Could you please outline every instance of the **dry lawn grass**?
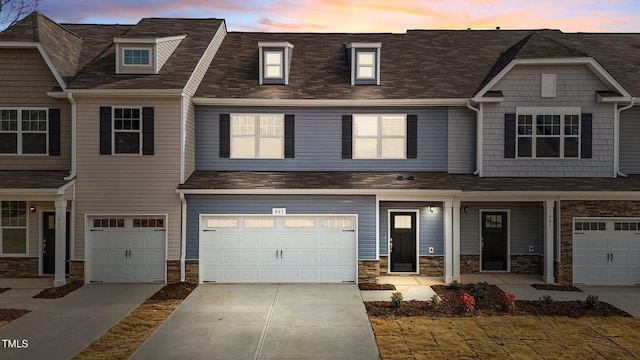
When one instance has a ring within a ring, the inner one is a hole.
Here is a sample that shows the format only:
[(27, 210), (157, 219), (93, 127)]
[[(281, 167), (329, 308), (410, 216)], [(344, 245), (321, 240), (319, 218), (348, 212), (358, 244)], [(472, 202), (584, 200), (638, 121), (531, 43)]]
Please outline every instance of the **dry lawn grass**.
[(448, 317), (434, 318), (421, 316), (407, 317), (370, 317), (371, 322), (382, 359), (464, 359), (469, 358), (494, 359), (640, 359), (640, 319), (628, 317), (584, 317), (580, 318), (537, 316), (512, 316), (456, 318)]
[(133, 311), (125, 318), (113, 327), (100, 338), (96, 340), (81, 352), (74, 357), (74, 359), (128, 359), (131, 355), (152, 333), (175, 309), (183, 300), (147, 300)]

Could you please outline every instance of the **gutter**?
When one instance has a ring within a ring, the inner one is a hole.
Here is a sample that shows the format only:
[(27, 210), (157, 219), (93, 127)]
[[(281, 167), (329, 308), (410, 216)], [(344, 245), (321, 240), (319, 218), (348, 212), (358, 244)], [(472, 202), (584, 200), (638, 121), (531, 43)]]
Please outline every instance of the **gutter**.
[(481, 110), (482, 108), (482, 104), (479, 104), (479, 108), (473, 107), (468, 99), (466, 105), (467, 108), (476, 112), (477, 116), (477, 120), (476, 141), (477, 142), (476, 147), (476, 169), (473, 173), (473, 175), (477, 176), (481, 174), (482, 162), (482, 149), (483, 143), (481, 134), (483, 125), (483, 115)]
[(77, 105), (72, 92), (67, 93), (67, 98), (71, 104), (71, 148), (71, 170), (70, 174), (63, 179), (66, 181), (74, 179), (76, 177), (77, 159), (77, 134), (76, 136), (77, 128)]
[(623, 107), (618, 109), (617, 107), (617, 103), (614, 104), (616, 110), (614, 114), (614, 164), (615, 170), (614, 177), (620, 176), (624, 178), (628, 178), (628, 175), (621, 172), (620, 167), (620, 120), (621, 112), (625, 110), (629, 109), (634, 106), (635, 102), (635, 98), (632, 98), (629, 105)]
[(181, 209), (181, 218), (182, 216), (181, 223), (182, 223), (181, 230), (181, 246), (180, 269), (180, 282), (185, 282), (186, 251), (186, 232), (187, 210), (187, 206), (186, 199), (184, 193), (180, 193)]

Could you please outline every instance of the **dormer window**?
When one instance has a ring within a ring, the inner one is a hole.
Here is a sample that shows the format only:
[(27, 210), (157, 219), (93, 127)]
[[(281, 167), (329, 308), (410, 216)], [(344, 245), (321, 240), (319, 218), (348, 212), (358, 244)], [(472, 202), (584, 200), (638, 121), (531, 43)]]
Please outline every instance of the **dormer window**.
[(116, 45), (116, 74), (158, 74), (168, 59), (186, 36), (187, 35), (180, 35), (171, 37), (155, 38), (121, 37), (116, 37), (113, 40)]
[(259, 81), (260, 85), (267, 84), (288, 84), (289, 76), (289, 70), (292, 56), (293, 44), (286, 42), (279, 43), (275, 42), (259, 42)]
[(150, 49), (143, 49), (123, 48), (123, 65), (127, 66), (131, 65), (132, 66), (140, 65), (145, 66), (150, 66)]
[(351, 69), (351, 85), (380, 85), (380, 53), (381, 43), (350, 43), (346, 45)]

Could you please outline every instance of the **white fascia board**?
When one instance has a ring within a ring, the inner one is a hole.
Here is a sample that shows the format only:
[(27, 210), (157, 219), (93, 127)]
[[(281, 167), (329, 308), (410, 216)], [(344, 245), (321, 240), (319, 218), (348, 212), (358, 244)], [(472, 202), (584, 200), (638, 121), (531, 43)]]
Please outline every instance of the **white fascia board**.
[(52, 61), (46, 52), (43, 46), (38, 42), (18, 42), (4, 41), (0, 41), (0, 48), (36, 48), (39, 52), (45, 62), (54, 76), (56, 80), (62, 89), (65, 89), (67, 85), (66, 84), (57, 70)]
[(395, 106), (399, 107), (422, 106), (465, 106), (468, 99), (464, 98), (434, 99), (333, 99), (260, 99), (238, 98), (215, 98), (195, 97), (191, 100), (197, 105), (232, 106), (249, 106), (272, 107), (324, 107), (331, 106), (342, 107)]
[(497, 82), (501, 80), (507, 73), (517, 65), (586, 65), (602, 80), (610, 85), (625, 97), (631, 98), (631, 96), (628, 91), (623, 88), (614, 77), (609, 74), (593, 57), (583, 57), (579, 58), (553, 58), (531, 59), (516, 59), (511, 62), (501, 71), (486, 85), (472, 98), (481, 98), (484, 94), (495, 86)]
[(602, 95), (598, 94), (597, 95), (597, 102), (608, 103), (622, 103), (629, 102), (633, 100), (633, 98), (629, 97), (620, 96), (612, 97), (603, 97)]
[(155, 44), (163, 42), (179, 40), (183, 40), (187, 35), (183, 35), (173, 36), (168, 37), (154, 38), (130, 38), (114, 37), (113, 40), (114, 43), (122, 43), (151, 44)]
[(66, 98), (68, 93), (73, 93), (74, 96), (89, 97), (102, 97), (106, 96), (111, 97), (126, 96), (133, 95), (141, 97), (173, 96), (181, 96), (184, 89), (67, 89), (63, 92), (48, 92), (47, 95), (56, 98)]
[(261, 48), (265, 47), (272, 48), (270, 47), (279, 48), (292, 48), (295, 46), (289, 42), (258, 42), (258, 46)]
[(568, 192), (564, 191), (534, 191), (530, 192), (514, 191), (485, 191), (483, 192), (465, 192), (457, 199), (461, 201), (542, 201), (555, 199), (560, 200), (627, 200), (640, 199), (640, 192), (630, 191), (572, 191)]
[(68, 188), (75, 184), (75, 179), (73, 179), (66, 184), (57, 189), (57, 194), (62, 195), (64, 195)]
[(353, 42), (346, 44), (347, 49), (354, 48), (381, 48), (382, 44), (381, 42), (373, 42), (369, 43), (363, 42)]
[(412, 199), (415, 199), (417, 195), (425, 196), (429, 195), (436, 196), (449, 197), (462, 194), (459, 190), (418, 190), (414, 189), (410, 190), (400, 189), (387, 190), (381, 189), (176, 189), (177, 193), (188, 195), (373, 195), (378, 195), (382, 197), (389, 196), (390, 199), (394, 196), (411, 196)]
[(504, 97), (475, 97), (471, 98), (471, 100), (476, 103), (498, 103), (503, 101), (504, 99)]

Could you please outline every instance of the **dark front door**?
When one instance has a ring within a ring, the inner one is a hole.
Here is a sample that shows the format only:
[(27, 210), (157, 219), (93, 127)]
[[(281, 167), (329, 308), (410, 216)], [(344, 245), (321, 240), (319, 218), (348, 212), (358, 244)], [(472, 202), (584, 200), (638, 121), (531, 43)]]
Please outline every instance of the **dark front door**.
[(392, 272), (416, 272), (417, 268), (417, 254), (416, 250), (417, 246), (416, 229), (416, 212), (391, 212), (390, 215), (390, 270)]
[(482, 212), (482, 239), (481, 243), (482, 253), (482, 271), (506, 271), (508, 267), (508, 225), (507, 212), (490, 212)]
[[(43, 212), (43, 229), (42, 250), (43, 274), (55, 274), (55, 268), (55, 212)], [(71, 230), (69, 227), (69, 214), (67, 213), (66, 221), (67, 225), (66, 240), (66, 247), (67, 251), (66, 258), (65, 273), (68, 274), (69, 268), (68, 259), (69, 261), (69, 235)]]

